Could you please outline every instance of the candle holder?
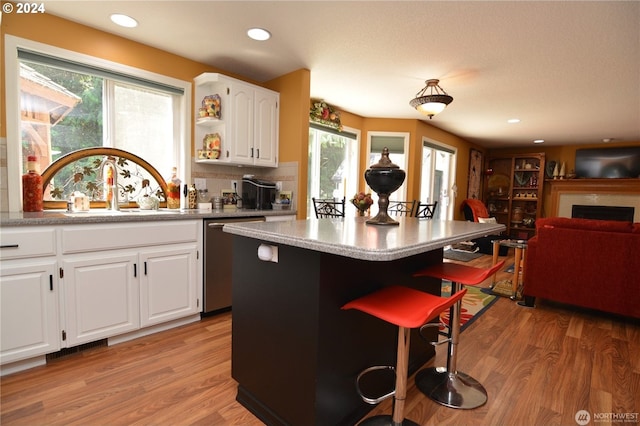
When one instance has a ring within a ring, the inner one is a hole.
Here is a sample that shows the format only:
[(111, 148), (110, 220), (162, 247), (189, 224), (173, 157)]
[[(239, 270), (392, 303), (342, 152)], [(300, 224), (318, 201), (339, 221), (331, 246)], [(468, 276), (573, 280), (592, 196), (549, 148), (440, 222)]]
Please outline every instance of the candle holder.
[(405, 179), (406, 175), (405, 171), (401, 170), (397, 165), (393, 164), (389, 158), (389, 151), (386, 146), (383, 150), (381, 158), (378, 162), (365, 171), (364, 177), (367, 183), (377, 194), (379, 198), (378, 201), (379, 210), (376, 216), (366, 221), (367, 224), (376, 225), (399, 225), (399, 223), (388, 215), (387, 211), (389, 203), (389, 195), (395, 191), (401, 186)]

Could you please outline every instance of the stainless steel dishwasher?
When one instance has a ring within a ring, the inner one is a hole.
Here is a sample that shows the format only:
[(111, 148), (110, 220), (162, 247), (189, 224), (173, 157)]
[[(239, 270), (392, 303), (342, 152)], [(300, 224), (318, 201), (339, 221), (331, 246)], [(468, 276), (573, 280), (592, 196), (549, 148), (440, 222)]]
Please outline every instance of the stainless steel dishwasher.
[(232, 306), (232, 234), (224, 233), (222, 229), (225, 223), (250, 222), (264, 222), (266, 217), (239, 217), (236, 218), (208, 219), (204, 220), (204, 297), (203, 314), (208, 314)]

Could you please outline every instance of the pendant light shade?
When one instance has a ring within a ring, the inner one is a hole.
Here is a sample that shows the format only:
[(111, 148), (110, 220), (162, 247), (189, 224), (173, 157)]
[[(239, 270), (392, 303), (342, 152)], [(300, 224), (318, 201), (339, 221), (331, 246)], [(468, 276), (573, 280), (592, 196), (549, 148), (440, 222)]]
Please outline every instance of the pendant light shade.
[(415, 98), (410, 101), (410, 105), (423, 114), (428, 116), (430, 119), (435, 115), (443, 111), (447, 105), (453, 101), (453, 98), (450, 96), (438, 85), (439, 81), (438, 79), (430, 79), (425, 81), (426, 85), (421, 91), (417, 93)]

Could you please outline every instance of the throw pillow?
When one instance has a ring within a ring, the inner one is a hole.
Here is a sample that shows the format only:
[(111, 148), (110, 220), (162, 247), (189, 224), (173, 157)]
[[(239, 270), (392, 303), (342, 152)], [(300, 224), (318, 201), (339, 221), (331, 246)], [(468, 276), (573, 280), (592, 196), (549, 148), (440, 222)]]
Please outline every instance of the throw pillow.
[(496, 218), (495, 217), (485, 218), (480, 218), (479, 216), (478, 221), (480, 223), (485, 223), (496, 224), (497, 222)]

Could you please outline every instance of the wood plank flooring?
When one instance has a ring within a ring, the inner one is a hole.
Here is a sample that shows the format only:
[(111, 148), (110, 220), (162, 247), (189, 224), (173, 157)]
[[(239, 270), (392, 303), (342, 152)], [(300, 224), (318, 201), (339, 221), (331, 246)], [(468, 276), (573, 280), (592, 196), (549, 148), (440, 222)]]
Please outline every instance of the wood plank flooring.
[[(592, 425), (596, 414), (629, 413), (636, 416), (632, 421), (598, 421), (599, 425), (639, 425), (640, 399), (640, 322), (540, 301), (535, 309), (523, 308), (504, 297), (462, 333), (458, 362), (460, 370), (472, 375), (486, 387), (490, 398), (485, 406), (472, 410), (453, 410), (430, 401), (416, 389), (411, 378), (407, 402), (407, 417), (423, 425), (576, 425), (575, 414), (579, 410), (590, 412)], [(232, 313), (225, 313), (199, 322), (115, 346), (97, 348), (56, 360), (45, 366), (3, 377), (0, 381), (1, 425), (262, 425), (260, 421), (235, 401), (236, 384), (230, 375), (231, 331)], [(435, 360), (426, 365), (445, 365), (446, 349), (439, 346)], [(369, 415), (391, 412), (391, 401), (387, 400), (374, 409)], [(491, 256), (484, 256), (467, 264), (485, 267), (491, 263)], [(510, 278), (510, 274), (500, 272), (498, 279)]]

